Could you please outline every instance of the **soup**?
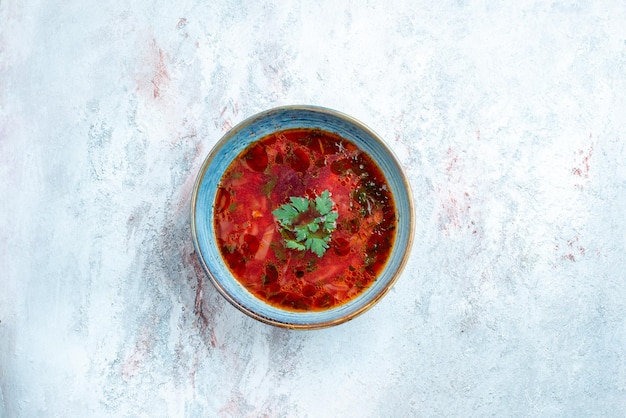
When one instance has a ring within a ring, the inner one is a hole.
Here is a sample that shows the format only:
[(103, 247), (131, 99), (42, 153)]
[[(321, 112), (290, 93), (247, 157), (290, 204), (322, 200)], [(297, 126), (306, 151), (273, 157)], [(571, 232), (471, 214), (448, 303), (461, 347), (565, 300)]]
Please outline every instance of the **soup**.
[(236, 279), (255, 296), (276, 307), (293, 311), (317, 311), (330, 309), (352, 300), (374, 282), (388, 260), (395, 237), (396, 213), (393, 197), (384, 175), (373, 159), (350, 141), (331, 133), (315, 129), (290, 129), (269, 135), (251, 144), (235, 158), (221, 178), (214, 204), (214, 224), (220, 253)]

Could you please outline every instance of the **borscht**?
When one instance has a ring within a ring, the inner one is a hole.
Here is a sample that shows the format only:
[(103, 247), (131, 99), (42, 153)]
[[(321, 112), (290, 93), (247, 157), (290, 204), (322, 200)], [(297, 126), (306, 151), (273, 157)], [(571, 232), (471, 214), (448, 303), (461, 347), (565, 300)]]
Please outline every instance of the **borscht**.
[(350, 141), (335, 134), (317, 129), (290, 129), (273, 133), (252, 143), (235, 158), (221, 178), (214, 203), (214, 224), (219, 250), (233, 276), (255, 296), (276, 307), (292, 311), (317, 311), (330, 309), (352, 300), (375, 281), (390, 256), (396, 233), (396, 209), (390, 188), (381, 170), (371, 157)]

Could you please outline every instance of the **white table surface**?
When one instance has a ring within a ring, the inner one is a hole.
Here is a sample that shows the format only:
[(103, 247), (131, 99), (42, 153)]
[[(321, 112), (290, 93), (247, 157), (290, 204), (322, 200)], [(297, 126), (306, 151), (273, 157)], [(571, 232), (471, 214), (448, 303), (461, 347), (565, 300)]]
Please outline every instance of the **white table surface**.
[[(0, 417), (401, 417), (424, 416), (624, 416), (626, 402), (626, 3), (617, 1), (316, 1), (312, 2), (154, 1), (0, 0)], [(207, 280), (196, 261), (189, 228), (190, 194), (199, 166), (217, 140), (235, 124), (258, 111), (285, 104), (313, 104), (337, 109), (361, 120), (385, 138), (404, 166), (414, 193), (417, 222), (410, 260), (394, 289), (372, 310), (342, 326), (311, 332), (281, 330), (252, 320), (227, 303)]]

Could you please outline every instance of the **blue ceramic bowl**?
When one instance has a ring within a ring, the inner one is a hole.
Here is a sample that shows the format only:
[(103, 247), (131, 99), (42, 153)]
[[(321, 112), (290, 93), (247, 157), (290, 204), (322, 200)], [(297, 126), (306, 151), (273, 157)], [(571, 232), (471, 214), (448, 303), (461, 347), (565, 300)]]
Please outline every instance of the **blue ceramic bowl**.
[[(273, 325), (297, 329), (311, 329), (332, 326), (349, 320), (369, 309), (387, 293), (396, 281), (408, 257), (413, 235), (413, 209), (410, 188), (406, 177), (393, 153), (375, 133), (356, 120), (342, 113), (322, 107), (306, 106), (288, 106), (268, 110), (246, 119), (223, 136), (210, 153), (200, 169), (193, 191), (191, 202), (191, 227), (196, 253), (206, 273), (219, 292), (238, 309), (258, 320)], [(375, 282), (357, 297), (349, 302), (329, 310), (313, 312), (297, 312), (285, 310), (269, 305), (246, 290), (235, 278), (225, 263), (216, 244), (216, 234), (213, 221), (214, 202), (218, 185), (224, 172), (235, 158), (250, 144), (276, 131), (294, 128), (316, 128), (336, 134), (349, 140), (369, 154), (382, 170), (391, 188), (395, 201), (397, 213), (397, 224), (396, 237), (388, 262)]]

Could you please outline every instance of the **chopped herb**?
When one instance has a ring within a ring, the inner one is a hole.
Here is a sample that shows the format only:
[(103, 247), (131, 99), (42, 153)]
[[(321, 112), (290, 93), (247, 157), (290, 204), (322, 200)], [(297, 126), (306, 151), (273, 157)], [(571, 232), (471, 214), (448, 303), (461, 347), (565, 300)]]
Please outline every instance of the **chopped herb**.
[(285, 251), (285, 247), (281, 244), (276, 243), (278, 242), (273, 242), (269, 245), (273, 250), (275, 254), (277, 259), (282, 262), (284, 262), (287, 258), (286, 252)]
[(277, 178), (276, 176), (272, 176), (261, 188), (262, 192), (265, 196), (269, 198), (272, 191), (277, 183)]
[(337, 211), (333, 211), (334, 202), (330, 199), (330, 192), (326, 190), (314, 199), (308, 199), (304, 197), (290, 197), (290, 203), (284, 204), (272, 212), (280, 227), (280, 231), (285, 241), (286, 248), (302, 251), (309, 250), (321, 258), (328, 248), (331, 234), (336, 228), (336, 223), (338, 216)]
[(311, 272), (315, 271), (317, 268), (315, 261), (315, 259), (310, 259), (307, 263), (306, 268), (306, 272), (310, 273)]

